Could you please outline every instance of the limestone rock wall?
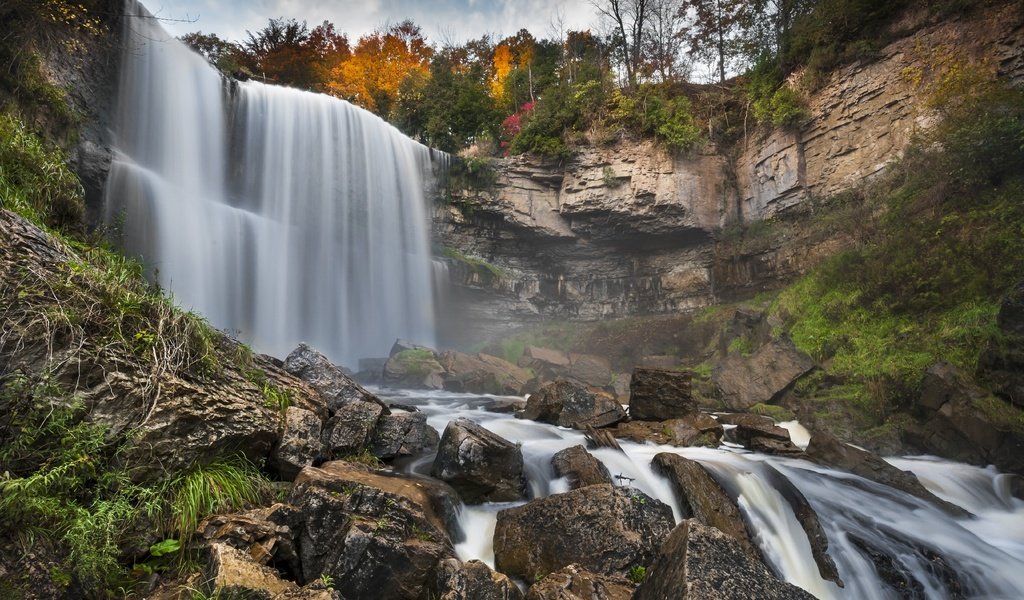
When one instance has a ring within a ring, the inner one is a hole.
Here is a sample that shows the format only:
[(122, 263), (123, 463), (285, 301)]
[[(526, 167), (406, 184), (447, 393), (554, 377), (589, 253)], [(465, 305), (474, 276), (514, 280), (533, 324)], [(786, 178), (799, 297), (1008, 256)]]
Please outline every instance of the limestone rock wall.
[(1012, 81), (1024, 84), (1024, 10), (1010, 3), (974, 16), (928, 24), (926, 14), (910, 15), (893, 27), (909, 33), (879, 51), (875, 58), (840, 69), (809, 101), (810, 118), (799, 127), (750, 134), (737, 148), (706, 147), (694, 156), (674, 156), (650, 141), (624, 141), (611, 146), (585, 147), (563, 165), (520, 156), (497, 160), (497, 182), (490, 190), (469, 190), (454, 204), (436, 206), (434, 225), (439, 244), (493, 265), (502, 274), (483, 281), (473, 269), (449, 259), (451, 287), (442, 303), (450, 309), (445, 329), (454, 343), (545, 318), (596, 319), (601, 317), (685, 311), (748, 295), (786, 283), (852, 242), (848, 238), (810, 235), (796, 227), (772, 242), (722, 255), (721, 235), (728, 227), (781, 217), (815, 197), (825, 197), (850, 188), (875, 175), (901, 156), (916, 132), (933, 124), (936, 118), (923, 104), (925, 89), (915, 83), (913, 73), (927, 73), (946, 52), (986, 62)]

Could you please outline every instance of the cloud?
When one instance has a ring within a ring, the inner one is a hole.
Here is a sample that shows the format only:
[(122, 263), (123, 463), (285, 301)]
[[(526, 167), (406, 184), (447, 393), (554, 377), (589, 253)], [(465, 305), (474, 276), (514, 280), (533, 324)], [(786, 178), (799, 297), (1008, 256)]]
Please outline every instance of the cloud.
[(174, 36), (200, 30), (206, 33), (215, 33), (229, 40), (242, 40), (247, 30), (255, 31), (263, 27), (270, 18), (282, 17), (306, 20), (312, 27), (327, 19), (353, 40), (385, 24), (411, 19), (422, 27), (432, 41), (447, 39), (460, 42), (487, 34), (510, 35), (525, 27), (540, 39), (551, 34), (551, 23), (557, 12), (562, 14), (568, 29), (589, 29), (596, 23), (595, 12), (587, 0), (444, 0), (429, 2), (413, 0), (176, 0), (159, 3), (152, 1), (144, 3), (158, 16), (170, 19), (191, 19), (195, 22), (166, 22), (165, 26)]

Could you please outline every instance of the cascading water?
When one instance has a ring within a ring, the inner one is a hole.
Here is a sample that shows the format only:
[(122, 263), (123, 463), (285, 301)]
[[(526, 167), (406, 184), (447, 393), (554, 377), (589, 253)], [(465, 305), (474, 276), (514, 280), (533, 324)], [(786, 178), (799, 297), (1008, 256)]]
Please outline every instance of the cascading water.
[(282, 356), (305, 340), (341, 363), (354, 365), (357, 358), (384, 355), (396, 337), (432, 345), (434, 311), (428, 218), (424, 194), (432, 153), (371, 113), (326, 96), (252, 82), (228, 82), (202, 58), (166, 33), (140, 4), (129, 2), (115, 132), (118, 153), (111, 168), (106, 191), (107, 226), (123, 237), (124, 248), (142, 258), (151, 276), (173, 293), (178, 301), (263, 351)]
[[(726, 445), (718, 449), (643, 445), (620, 440), (624, 453), (604, 448), (591, 451), (613, 473), (632, 478), (630, 485), (672, 506), (677, 521), (683, 516), (670, 485), (649, 466), (659, 452), (673, 452), (702, 463), (732, 495), (755, 532), (754, 537), (768, 564), (780, 577), (823, 599), (886, 600), (900, 598), (936, 599), (954, 597), (1009, 600), (1024, 597), (1024, 502), (1010, 495), (1009, 477), (990, 470), (930, 458), (890, 459), (896, 467), (914, 472), (937, 495), (970, 511), (977, 518), (953, 518), (927, 502), (848, 473), (825, 468), (803, 460), (759, 455)], [(513, 442), (521, 443), (532, 496), (539, 497), (568, 490), (566, 481), (555, 478), (549, 461), (556, 451), (586, 442), (582, 433), (486, 411), (495, 398), (433, 392), (403, 392), (383, 390), (404, 405), (416, 405), (440, 433), (453, 418), (466, 417)], [(774, 484), (780, 477), (800, 491), (817, 514), (830, 544), (828, 550), (844, 583), (842, 588), (820, 576), (806, 535), (787, 500)], [(463, 560), (479, 559), (493, 565), (492, 539), (497, 511), (521, 502), (463, 507), (461, 522), (464, 538), (455, 548)], [(427, 473), (432, 456), (406, 465), (409, 470)], [(879, 573), (878, 558), (885, 562), (884, 573)], [(788, 423), (790, 430), (803, 430), (796, 423)]]

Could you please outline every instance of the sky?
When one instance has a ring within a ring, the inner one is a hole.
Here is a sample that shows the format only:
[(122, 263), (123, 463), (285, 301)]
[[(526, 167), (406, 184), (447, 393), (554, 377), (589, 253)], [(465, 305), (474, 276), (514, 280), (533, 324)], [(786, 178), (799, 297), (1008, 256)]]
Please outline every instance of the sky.
[(247, 0), (142, 0), (149, 10), (164, 20), (162, 25), (176, 37), (194, 31), (215, 33), (223, 39), (239, 41), (245, 38), (247, 30), (256, 31), (264, 27), (269, 18), (285, 17), (307, 22), (311, 28), (326, 20), (333, 22), (337, 30), (346, 34), (353, 43), (362, 35), (387, 24), (409, 19), (420, 25), (431, 42), (451, 41), (462, 42), (487, 34), (510, 35), (525, 27), (538, 38), (552, 37), (552, 22), (558, 14), (562, 15), (565, 30), (584, 30), (594, 28), (597, 22), (596, 11), (588, 0)]

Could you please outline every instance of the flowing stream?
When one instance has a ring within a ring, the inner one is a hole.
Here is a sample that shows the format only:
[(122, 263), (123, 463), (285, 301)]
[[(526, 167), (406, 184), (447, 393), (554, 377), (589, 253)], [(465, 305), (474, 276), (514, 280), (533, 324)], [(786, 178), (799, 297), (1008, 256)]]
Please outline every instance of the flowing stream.
[(424, 192), (431, 169), (431, 152), (373, 114), (334, 98), (283, 87), (226, 80), (201, 57), (167, 34), (141, 5), (129, 1), (114, 135), (117, 152), (106, 186), (106, 222), (130, 252), (142, 258), (150, 276), (175, 295), (177, 301), (262, 351), (283, 357), (301, 341), (309, 342), (338, 363), (352, 365), (361, 357), (384, 356), (396, 337), (432, 344), (434, 332), (434, 303), (428, 217)]
[[(989, 470), (927, 457), (889, 459), (894, 466), (914, 472), (933, 493), (974, 513), (976, 518), (954, 519), (927, 502), (848, 473), (827, 468), (803, 460), (755, 454), (726, 443), (718, 449), (644, 445), (620, 440), (624, 454), (610, 449), (591, 450), (613, 474), (634, 478), (629, 484), (671, 506), (677, 521), (683, 517), (669, 482), (653, 472), (649, 464), (656, 454), (668, 451), (702, 463), (738, 502), (745, 519), (752, 524), (755, 540), (775, 574), (822, 599), (845, 598), (860, 600), (951, 597), (947, 582), (953, 578), (965, 598), (1012, 600), (1024, 597), (1024, 501), (1011, 496), (1008, 476)], [(441, 433), (449, 421), (465, 416), (508, 440), (521, 443), (532, 497), (541, 497), (569, 490), (566, 480), (556, 478), (549, 461), (556, 451), (585, 442), (582, 432), (515, 418), (486, 410), (496, 397), (446, 393), (381, 390), (379, 394), (403, 404), (416, 406), (427, 415), (429, 424)], [(844, 583), (843, 588), (820, 577), (806, 536), (790, 506), (771, 481), (780, 475), (796, 487), (816, 512), (830, 543), (829, 552)], [(460, 519), (464, 537), (455, 548), (463, 560), (479, 559), (493, 566), (492, 539), (497, 511), (520, 503), (489, 504), (463, 507)], [(405, 466), (410, 471), (428, 475), (433, 457), (424, 457)], [(802, 429), (797, 423), (785, 424), (800, 442)]]

